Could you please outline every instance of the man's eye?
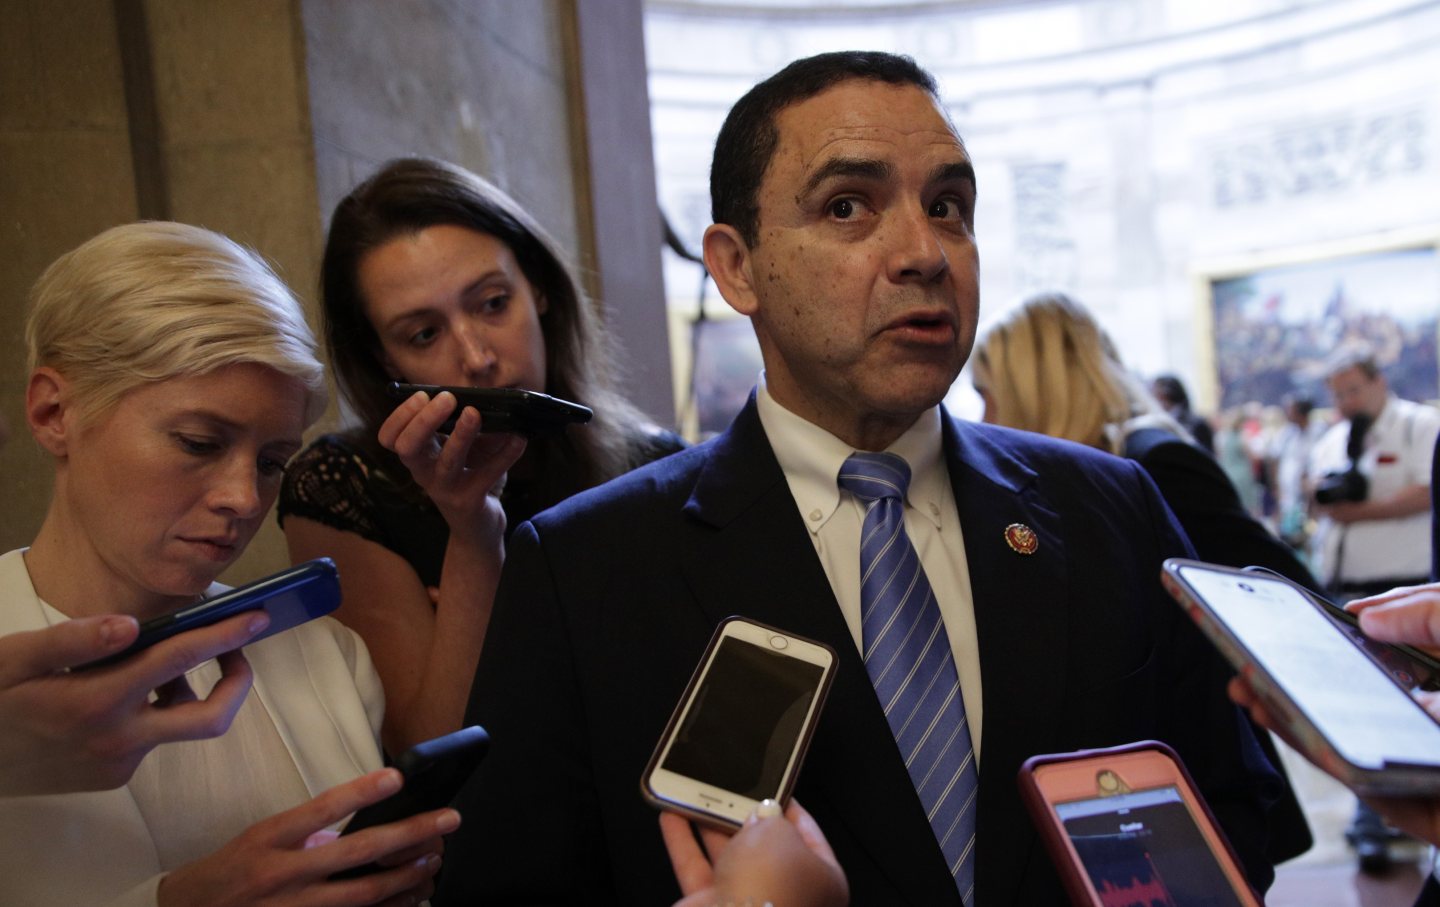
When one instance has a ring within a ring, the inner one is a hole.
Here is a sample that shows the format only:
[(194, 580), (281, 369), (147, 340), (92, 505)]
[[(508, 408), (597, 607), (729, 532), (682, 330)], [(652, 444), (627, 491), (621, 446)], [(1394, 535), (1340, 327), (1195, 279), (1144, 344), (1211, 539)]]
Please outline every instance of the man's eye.
[(413, 346), (424, 346), (433, 341), (437, 333), (436, 329), (432, 327), (426, 327), (412, 334), (408, 340), (409, 344)]
[(853, 200), (849, 199), (838, 199), (830, 203), (830, 215), (838, 219), (848, 219), (854, 216), (856, 212), (856, 206)]
[(958, 199), (950, 198), (942, 198), (932, 203), (929, 208), (929, 216), (938, 219), (957, 219), (964, 217), (964, 209)]

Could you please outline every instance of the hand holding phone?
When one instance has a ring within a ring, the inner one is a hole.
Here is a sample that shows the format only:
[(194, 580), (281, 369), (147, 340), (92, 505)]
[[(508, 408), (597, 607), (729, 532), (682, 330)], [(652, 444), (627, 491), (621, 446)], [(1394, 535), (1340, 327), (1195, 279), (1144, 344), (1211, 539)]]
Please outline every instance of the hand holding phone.
[(338, 572), (330, 558), (318, 558), (222, 593), (171, 613), (142, 622), (137, 639), (118, 653), (75, 667), (72, 671), (81, 671), (116, 663), (165, 640), (190, 630), (208, 626), (245, 611), (264, 609), (270, 617), (269, 626), (249, 640), (251, 644), (334, 611), (340, 603)]
[[(255, 823), (214, 852), (169, 870), (161, 883), (161, 899), (166, 904), (251, 905), (264, 903), (349, 904), (380, 900), (388, 904), (417, 903), (433, 894), (433, 878), (440, 866), (440, 838), (459, 827), (459, 815), (452, 810), (424, 814), (366, 833), (368, 841), (343, 846), (327, 828), (345, 815), (395, 792), (401, 783), (396, 771), (382, 768), (336, 786), (307, 801)], [(395, 864), (361, 886), (335, 882), (335, 870), (362, 858), (359, 854), (377, 854)]]
[(763, 799), (787, 802), (834, 674), (836, 654), (829, 646), (736, 616), (719, 624), (641, 779), (642, 795), (655, 806), (680, 813), (701, 822), (731, 829), (739, 827)]
[(1146, 741), (1120, 747), (1032, 757), (1023, 764), (1019, 777), (1022, 797), (1074, 904), (1101, 907), (1112, 904), (1203, 904), (1218, 907), (1260, 907), (1261, 902), (1249, 885), (1237, 859), (1178, 756), (1164, 743)]
[[(416, 745), (395, 760), (394, 767), (400, 771), (404, 780), (400, 790), (387, 798), (359, 810), (345, 825), (340, 834), (349, 835), (367, 828), (393, 823), (421, 813), (445, 807), (453, 800), (488, 751), (490, 739), (483, 727), (475, 725)], [(338, 872), (332, 878), (352, 878), (382, 871), (387, 868), (373, 863)]]
[(1166, 560), (1161, 581), (1263, 701), (1278, 730), (1319, 766), (1361, 795), (1440, 795), (1440, 726), (1396, 679), (1314, 602), (1288, 581), (1241, 570), (1182, 559)]
[[(75, 663), (102, 658), (132, 643), (139, 629), (135, 619), (118, 615), (76, 618), (48, 628), (0, 636), (0, 767), (0, 797), (110, 789), (126, 784), (145, 755), (158, 744), (223, 735), (251, 688), (252, 673), (238, 650), (260, 632), (267, 618), (254, 612), (193, 631), (185, 640), (164, 643), (105, 671), (67, 672)], [(150, 694), (210, 658), (218, 658), (222, 677), (205, 698), (159, 704)]]
[(568, 425), (589, 422), (594, 412), (587, 407), (538, 392), (512, 388), (480, 388), (413, 384), (393, 382), (386, 389), (392, 398), (402, 402), (420, 390), (432, 399), (441, 392), (449, 392), (457, 398), (457, 404), (453, 413), (437, 430), (444, 435), (452, 432), (460, 415), (467, 406), (475, 408), (481, 416), (481, 433), (507, 432), (532, 437), (558, 433)]

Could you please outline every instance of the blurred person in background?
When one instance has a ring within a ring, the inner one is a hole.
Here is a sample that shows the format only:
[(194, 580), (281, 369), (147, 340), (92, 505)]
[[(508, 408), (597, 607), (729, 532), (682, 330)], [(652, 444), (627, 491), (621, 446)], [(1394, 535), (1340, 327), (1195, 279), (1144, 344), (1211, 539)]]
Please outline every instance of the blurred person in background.
[[(1063, 438), (1135, 460), (1150, 474), (1202, 560), (1238, 567), (1261, 565), (1314, 590), (1319, 584), (1294, 554), (1246, 511), (1229, 479), (1123, 366), (1111, 340), (1081, 303), (1059, 292), (1030, 297), (991, 327), (979, 342), (974, 360), (974, 383), (985, 404), (984, 419), (989, 422)], [(1274, 831), (1266, 854), (1275, 862), (1299, 855), (1313, 844), (1307, 823), (1292, 790), (1287, 786), (1272, 817)], [(1277, 771), (1284, 772), (1270, 739), (1261, 733), (1260, 740)]]

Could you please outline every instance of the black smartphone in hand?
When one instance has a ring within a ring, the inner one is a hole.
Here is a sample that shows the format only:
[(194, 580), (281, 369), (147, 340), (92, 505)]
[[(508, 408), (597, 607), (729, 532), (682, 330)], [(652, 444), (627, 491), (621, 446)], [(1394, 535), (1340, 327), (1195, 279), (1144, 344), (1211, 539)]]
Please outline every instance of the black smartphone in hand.
[(195, 604), (140, 623), (138, 638), (128, 647), (115, 654), (74, 667), (72, 671), (86, 670), (116, 663), (162, 641), (192, 629), (208, 626), (243, 612), (263, 609), (269, 614), (270, 624), (263, 632), (252, 639), (250, 644), (334, 611), (339, 605), (341, 596), (336, 567), (330, 558), (318, 558), (201, 601)]
[(466, 407), (473, 407), (481, 414), (481, 433), (509, 432), (529, 437), (558, 433), (571, 424), (590, 422), (594, 412), (585, 406), (537, 392), (512, 388), (480, 388), (415, 384), (392, 382), (388, 386), (388, 393), (397, 400), (406, 400), (417, 391), (422, 391), (432, 398), (444, 391), (452, 393), (459, 401), (455, 410), (437, 431), (447, 434), (453, 431), (458, 418)]
[[(416, 745), (395, 760), (394, 765), (404, 776), (402, 788), (392, 796), (357, 811), (340, 833), (346, 835), (371, 827), (392, 823), (420, 813), (445, 807), (453, 800), (488, 751), (490, 739), (483, 727), (475, 725)], [(375, 862), (333, 873), (331, 879), (353, 878), (388, 869)]]

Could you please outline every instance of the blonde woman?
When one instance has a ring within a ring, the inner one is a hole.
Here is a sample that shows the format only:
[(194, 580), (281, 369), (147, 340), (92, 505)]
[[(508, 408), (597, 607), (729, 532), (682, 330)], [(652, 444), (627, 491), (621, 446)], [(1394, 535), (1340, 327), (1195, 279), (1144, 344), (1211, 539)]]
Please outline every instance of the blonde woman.
[[(1123, 366), (1112, 341), (1082, 304), (1061, 293), (1048, 293), (1028, 298), (989, 330), (977, 345), (974, 361), (974, 383), (985, 404), (984, 420), (993, 423), (1068, 439), (1137, 461), (1150, 474), (1202, 560), (1234, 566), (1260, 565), (1318, 591), (1318, 583), (1292, 552), (1246, 512), (1233, 485), (1212, 457), (1200, 448)], [(1293, 792), (1286, 789), (1272, 814), (1274, 831), (1267, 854), (1274, 863), (1301, 854), (1314, 843)], [(1267, 735), (1258, 735), (1277, 771), (1284, 773)]]
[[(96, 614), (119, 613), (144, 621), (219, 591), (214, 579), (242, 553), (275, 499), (285, 464), (324, 405), (322, 369), (298, 302), (257, 256), (215, 233), (179, 224), (147, 223), (112, 228), (55, 261), (33, 288), (26, 334), (30, 369), (24, 410), (30, 433), (54, 463), (54, 492), (32, 546), (0, 556), (0, 635), (38, 630)], [(0, 799), (0, 903), (85, 905), (412, 904), (427, 896), (439, 861), (439, 836), (459, 824), (454, 811), (438, 811), (336, 840), (329, 825), (397, 789), (398, 772), (382, 770), (377, 735), (384, 702), (365, 648), (354, 633), (325, 618), (201, 665), (155, 693), (161, 705), (218, 695), (236, 709), (220, 719), (216, 738), (162, 744), (143, 756), (123, 787), (91, 792)], [(394, 868), (360, 879), (330, 883), (331, 873), (380, 858)], [(249, 696), (233, 695), (254, 674)]]

